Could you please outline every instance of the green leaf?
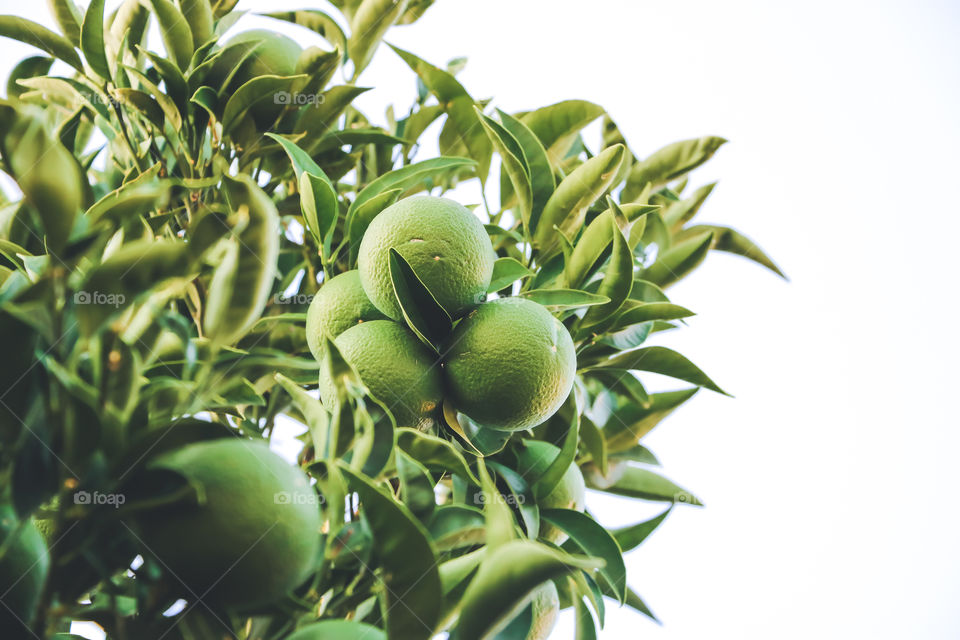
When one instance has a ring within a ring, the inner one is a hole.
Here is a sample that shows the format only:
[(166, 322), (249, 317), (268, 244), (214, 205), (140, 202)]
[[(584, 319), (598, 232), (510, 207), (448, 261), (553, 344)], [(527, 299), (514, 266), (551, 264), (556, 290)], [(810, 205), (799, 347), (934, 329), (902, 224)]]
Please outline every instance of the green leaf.
[(48, 0), (47, 3), (51, 13), (60, 30), (69, 42), (78, 47), (81, 45), (81, 15), (73, 0)]
[(545, 306), (552, 307), (558, 310), (569, 309), (605, 304), (611, 301), (608, 297), (580, 290), (566, 289), (537, 289), (521, 293), (520, 295)]
[(415, 459), (429, 468), (434, 467), (450, 473), (458, 473), (464, 478), (478, 485), (480, 481), (470, 469), (461, 453), (448, 441), (438, 437), (409, 428), (399, 428), (396, 433), (397, 446)]
[[(580, 420), (580, 426), (581, 440), (592, 461), (600, 470), (601, 474), (606, 474), (608, 470), (608, 455), (606, 445), (606, 441), (602, 432), (591, 419), (586, 416), (582, 416)], [(634, 378), (628, 374), (626, 377)]]
[(721, 389), (705, 374), (684, 356), (668, 348), (659, 346), (653, 346), (626, 352), (593, 366), (593, 368), (635, 370), (646, 371), (679, 379), (711, 390), (724, 395), (729, 395)]
[(588, 486), (613, 494), (634, 498), (652, 501), (662, 501), (689, 504), (695, 506), (703, 506), (699, 499), (689, 492), (666, 478), (650, 470), (627, 464), (614, 483), (608, 486), (598, 486), (592, 483), (590, 477), (586, 478)]
[(364, 202), (361, 206), (356, 209), (348, 224), (350, 249), (350, 264), (354, 265), (358, 256), (360, 244), (367, 228), (374, 218), (386, 208), (395, 203), (399, 198), (402, 192), (401, 187), (385, 191)]
[(233, 343), (245, 334), (261, 315), (266, 305), (276, 276), (279, 251), (279, 216), (273, 201), (249, 176), (241, 175), (235, 178), (223, 175), (223, 187), (231, 210), (247, 217), (245, 226), (228, 240), (227, 258), (217, 267), (210, 285), (204, 317), (204, 326), (208, 336), (223, 343)]
[(625, 604), (627, 605), (648, 617), (656, 623), (660, 624), (659, 620), (652, 612), (638, 594), (636, 594), (633, 590), (628, 588), (627, 597)]
[(323, 407), (319, 401), (295, 382), (282, 374), (278, 373), (273, 377), (289, 394), (295, 405), (306, 421), (314, 446), (315, 451), (321, 456), (328, 450), (329, 441), (330, 415)]
[(748, 238), (732, 228), (710, 225), (698, 225), (684, 229), (681, 237), (696, 236), (702, 233), (712, 233), (713, 240), (712, 249), (736, 254), (753, 261), (769, 269), (782, 278), (787, 279), (785, 275), (775, 263), (765, 254), (761, 248)]
[(136, 78), (139, 83), (148, 91), (152, 94), (155, 99), (162, 110), (168, 122), (175, 131), (179, 132), (182, 126), (182, 115), (174, 101), (144, 74), (135, 68), (124, 65), (123, 69), (128, 73)]
[(485, 183), (489, 169), (493, 147), (482, 126), (475, 108), (476, 102), (452, 74), (436, 67), (410, 53), (390, 45), (392, 49), (406, 62), (443, 106), (448, 118), (440, 134), (440, 151), (444, 156), (465, 155), (477, 161), (477, 174), (481, 183)]
[(306, 76), (286, 76), (264, 75), (252, 79), (245, 83), (227, 100), (222, 119), (224, 136), (226, 136), (238, 126), (243, 118), (255, 104), (268, 100), (273, 101), (277, 94), (285, 91), (289, 93), (296, 82), (306, 78)]
[(102, 78), (106, 80), (112, 80), (104, 43), (104, 6), (105, 0), (91, 0), (83, 19), (81, 30), (81, 48), (88, 63), (93, 71)]
[(429, 522), (436, 507), (436, 499), (434, 491), (435, 482), (426, 467), (419, 462), (402, 451), (398, 451), (395, 455), (397, 474), (400, 485), (400, 497), (403, 504), (422, 522)]
[(496, 259), (494, 266), (490, 285), (486, 288), (488, 293), (496, 292), (510, 285), (520, 279), (536, 274), (514, 258), (506, 257)]
[(613, 243), (612, 252), (606, 272), (597, 290), (597, 294), (608, 297), (611, 302), (589, 308), (579, 324), (583, 327), (588, 327), (598, 324), (617, 312), (628, 298), (633, 282), (633, 269), (634, 265), (633, 254), (628, 245), (626, 239), (618, 226), (615, 218), (611, 218), (610, 223), (612, 231)]
[(663, 219), (667, 227), (675, 232), (695, 216), (715, 187), (717, 182), (713, 182), (697, 189), (691, 197), (673, 203), (666, 207), (662, 213)]
[[(546, 509), (541, 512), (542, 518), (567, 533), (574, 545), (590, 556), (603, 559), (605, 564), (599, 570), (599, 575), (607, 582), (622, 604), (626, 597), (626, 571), (620, 546), (610, 533), (589, 516), (571, 509)], [(569, 550), (569, 542), (563, 546)]]
[(209, 0), (178, 0), (183, 15), (190, 29), (192, 37), (193, 49), (196, 50), (209, 41), (213, 36), (213, 25), (214, 19), (211, 5)]
[(593, 569), (603, 564), (600, 560), (572, 556), (528, 540), (514, 540), (486, 553), (477, 572), (464, 593), (459, 620), (451, 636), (451, 640), (476, 640), (489, 637), (501, 629), (526, 606), (528, 598), (532, 591), (544, 582), (567, 574), (577, 569)]
[(517, 538), (513, 514), (496, 487), (484, 462), (481, 458), (477, 463), (478, 474), (482, 493), (478, 497), (475, 493), (473, 497), (475, 502), (482, 500), (485, 523), (487, 549), (491, 551), (509, 543)]
[(17, 63), (11, 71), (7, 81), (6, 89), (8, 98), (20, 97), (27, 89), (19, 84), (17, 80), (33, 78), (39, 76), (46, 76), (55, 60), (45, 56), (33, 56), (24, 59)]
[(604, 109), (598, 105), (582, 100), (568, 100), (534, 110), (525, 114), (519, 118), (539, 139), (547, 150), (551, 162), (555, 165), (559, 164), (582, 129), (604, 113)]
[[(479, 509), (469, 506), (455, 504), (438, 506), (428, 526), (431, 537), (436, 548), (442, 551), (483, 544), (486, 538), (486, 532), (484, 515)], [(444, 569), (442, 564), (440, 570), (443, 579)], [(444, 580), (445, 586), (448, 581)]]
[(334, 19), (324, 12), (310, 9), (312, 10), (300, 10), (265, 13), (260, 15), (293, 23), (311, 30), (319, 35), (343, 53), (347, 52), (347, 39), (343, 31)]
[(656, 320), (674, 320), (694, 316), (693, 312), (683, 307), (666, 302), (652, 302), (648, 303), (637, 303), (625, 305), (618, 317), (616, 323), (616, 327), (624, 327), (638, 323)]
[(111, 91), (114, 97), (120, 102), (127, 106), (133, 112), (138, 113), (155, 127), (157, 131), (163, 132), (164, 117), (164, 113), (158, 102), (145, 92), (136, 89), (122, 88), (116, 88)]
[(494, 120), (483, 114), (479, 107), (474, 107), (480, 122), (491, 142), (501, 157), (503, 169), (508, 175), (519, 203), (520, 216), (528, 233), (531, 228), (532, 198), (532, 192), (529, 173), (523, 153), (518, 142), (507, 130)]
[(159, 163), (138, 177), (106, 195), (89, 208), (85, 215), (92, 225), (106, 219), (115, 225), (121, 225), (137, 216), (145, 216), (151, 211), (163, 206), (168, 200), (170, 193), (170, 183), (156, 179), (160, 168)]
[(579, 412), (577, 411), (575, 395), (571, 393), (561, 411), (566, 410), (571, 416), (562, 444), (557, 455), (553, 458), (540, 476), (531, 480), (534, 484), (535, 492), (538, 500), (542, 500), (549, 495), (562, 479), (567, 471), (574, 462), (577, 454), (577, 446), (581, 423)]
[(44, 123), (40, 118), (18, 114), (9, 106), (0, 105), (0, 152), (23, 194), (25, 199), (38, 213), (42, 223), (45, 236), (44, 241), (51, 252), (57, 253), (65, 246), (75, 219), (83, 206), (87, 186), (85, 177), (75, 158), (60, 142), (45, 130)]
[(327, 89), (322, 95), (322, 100), (312, 104), (302, 111), (294, 129), (294, 133), (306, 133), (305, 141), (311, 141), (305, 147), (314, 152), (314, 141), (320, 141), (327, 132), (334, 128), (339, 118), (356, 97), (370, 90), (370, 88), (350, 85), (339, 85)]
[(171, 0), (150, 0), (151, 5), (157, 17), (162, 38), (168, 57), (174, 61), (181, 71), (185, 71), (188, 67), (194, 51), (193, 36), (189, 25), (185, 17)]
[(409, 165), (386, 173), (375, 180), (362, 189), (350, 206), (347, 214), (348, 223), (356, 211), (361, 205), (385, 191), (396, 189), (408, 190), (418, 185), (435, 186), (439, 177), (461, 170), (468, 166), (475, 164), (475, 160), (455, 157), (439, 157)]
[(548, 256), (557, 246), (557, 230), (568, 237), (573, 237), (583, 225), (588, 208), (608, 190), (626, 154), (624, 145), (617, 145), (606, 149), (595, 157), (585, 162), (567, 176), (559, 185), (546, 204), (534, 236), (534, 242), (544, 256)]
[(649, 520), (631, 526), (620, 528), (610, 532), (616, 540), (623, 552), (625, 553), (639, 546), (666, 518), (672, 510), (672, 505), (663, 512), (657, 516)]
[(452, 328), (452, 321), (450, 316), (416, 274), (412, 268), (397, 250), (391, 246), (389, 250), (389, 270), (393, 288), (407, 324), (423, 342), (438, 352), (442, 343), (448, 336)]
[(363, 515), (369, 525), (375, 544), (375, 552), (382, 570), (381, 578), (385, 588), (382, 594), (386, 630), (388, 637), (428, 640), (436, 630), (442, 599), (442, 587), (437, 567), (437, 557), (426, 530), (405, 506), (398, 503), (368, 479), (342, 466), (341, 470), (360, 497)]
[(704, 260), (711, 247), (713, 240), (713, 232), (707, 232), (690, 238), (679, 243), (659, 255), (653, 265), (644, 270), (642, 278), (661, 287), (665, 287), (678, 281), (691, 272)]
[(369, 63), (386, 31), (400, 18), (406, 8), (406, 2), (394, 0), (362, 0), (350, 21), (351, 34), (347, 44), (347, 52), (354, 65), (353, 78), (356, 79)]
[(546, 203), (552, 194), (556, 186), (554, 175), (546, 150), (537, 135), (521, 121), (502, 111), (498, 110), (502, 125), (515, 139), (522, 152), (522, 159), (527, 170), (531, 192), (531, 208), (529, 234), (533, 233)]
[(709, 160), (720, 147), (728, 141), (719, 137), (710, 136), (672, 143), (658, 150), (642, 161), (637, 162), (631, 169), (622, 197), (623, 200), (632, 201), (640, 192), (646, 184), (658, 186), (680, 177)]
[(62, 60), (82, 73), (84, 70), (82, 62), (73, 45), (70, 41), (37, 23), (18, 16), (2, 15), (0, 19), (0, 36), (20, 41), (44, 51), (56, 59)]
[(618, 408), (603, 429), (609, 451), (622, 451), (632, 447), (661, 421), (698, 392), (698, 387), (684, 390), (665, 392), (651, 394), (649, 405), (645, 407), (635, 403), (630, 403)]
[(575, 640), (597, 640), (596, 628), (594, 620), (587, 605), (582, 598), (577, 598), (575, 602)]

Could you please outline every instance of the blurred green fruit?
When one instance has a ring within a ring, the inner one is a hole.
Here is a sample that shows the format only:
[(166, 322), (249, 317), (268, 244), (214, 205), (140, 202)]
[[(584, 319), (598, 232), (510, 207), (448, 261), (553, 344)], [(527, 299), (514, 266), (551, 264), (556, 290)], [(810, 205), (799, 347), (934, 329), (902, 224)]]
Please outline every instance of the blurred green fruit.
[(237, 439), (220, 439), (190, 445), (162, 455), (151, 464), (151, 468), (172, 471), (184, 477), (198, 490), (199, 504), (175, 504), (150, 512), (139, 520), (140, 536), (148, 553), (156, 557), (169, 572), (177, 589), (185, 588), (184, 596), (191, 599), (200, 597), (237, 609), (275, 602), (303, 582), (313, 570), (319, 549), (321, 523), (319, 501), (305, 474), (274, 453), (263, 443)]
[(11, 638), (31, 637), (29, 629), (37, 610), (49, 569), (50, 559), (46, 543), (32, 521), (22, 522), (18, 520), (12, 507), (4, 504), (0, 509), (0, 573), (0, 632), (0, 637)]

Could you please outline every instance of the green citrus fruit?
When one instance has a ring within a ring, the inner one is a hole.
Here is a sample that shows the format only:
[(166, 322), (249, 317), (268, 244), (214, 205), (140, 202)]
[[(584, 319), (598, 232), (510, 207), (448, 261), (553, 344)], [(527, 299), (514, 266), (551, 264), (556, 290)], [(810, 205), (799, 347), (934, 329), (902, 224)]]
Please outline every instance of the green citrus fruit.
[[(442, 398), (442, 383), (440, 367), (436, 365), (436, 355), (403, 325), (386, 320), (374, 320), (355, 325), (341, 334), (333, 341), (344, 358), (356, 371), (371, 393), (391, 411), (399, 426), (426, 427), (431, 425)], [(336, 400), (336, 390), (331, 381), (321, 372), (320, 383), (321, 400), (325, 406), (332, 407)]]
[(172, 471), (184, 477), (198, 489), (198, 504), (174, 504), (147, 514), (140, 523), (140, 535), (148, 552), (155, 556), (170, 573), (177, 588), (185, 587), (189, 596), (200, 597), (234, 608), (246, 608), (276, 601), (305, 580), (314, 567), (319, 548), (321, 522), (318, 498), (304, 473), (275, 454), (263, 443), (230, 438), (192, 444), (162, 455), (151, 464), (152, 468)]
[(315, 357), (320, 358), (321, 337), (325, 335), (332, 340), (349, 328), (362, 322), (387, 318), (370, 301), (362, 287), (358, 271), (353, 270), (335, 276), (323, 285), (313, 299), (308, 309), (306, 321), (307, 340), (311, 351)]
[[(43, 538), (32, 521), (20, 523), (11, 506), (0, 506), (0, 548), (7, 548), (0, 558), (0, 630), (7, 633), (0, 634), (4, 637), (27, 637), (19, 635), (27, 632), (38, 607), (50, 565), (49, 553)], [(10, 536), (16, 536), (11, 541)]]
[[(582, 473), (574, 462), (566, 470), (560, 480), (547, 496), (538, 502), (540, 509), (571, 509), (583, 512), (585, 505), (585, 482)], [(527, 440), (518, 454), (518, 471), (525, 477), (538, 478), (542, 475), (560, 452), (559, 448), (550, 443), (536, 440)], [(541, 521), (539, 536), (556, 544), (561, 544), (567, 537), (565, 533), (548, 523)]]
[(287, 640), (341, 640), (345, 638), (354, 638), (358, 640), (386, 640), (386, 634), (380, 629), (365, 623), (348, 620), (336, 620), (332, 619), (310, 624), (300, 629), (288, 637)]
[(502, 430), (522, 430), (538, 425), (552, 416), (568, 397), (575, 378), (576, 360), (573, 342), (566, 328), (541, 305), (522, 298), (502, 298), (482, 304), (457, 325), (447, 345), (444, 362), (448, 392), (456, 408), (482, 426)]
[(530, 597), (529, 604), (520, 611), (495, 638), (522, 638), (526, 640), (545, 640), (553, 630), (558, 620), (560, 606), (557, 588), (552, 581), (547, 581), (535, 589)]
[(389, 249), (394, 248), (402, 255), (439, 303), (451, 316), (456, 317), (483, 300), (490, 281), (496, 256), (483, 225), (468, 209), (449, 199), (422, 196), (403, 199), (387, 208), (374, 218), (363, 236), (358, 255), (358, 267), (363, 286), (374, 305), (392, 319), (401, 320), (402, 314), (391, 283), (389, 265)]
[[(223, 45), (224, 50), (204, 79), (204, 84), (212, 87), (228, 99), (244, 84), (254, 78), (265, 75), (290, 76), (296, 73), (298, 59), (302, 51), (301, 47), (293, 40), (281, 34), (261, 29), (254, 29), (239, 33)], [(260, 130), (271, 126), (285, 106), (284, 100), (275, 100), (272, 94), (259, 99), (250, 110)], [(241, 43), (253, 43), (255, 47), (250, 54), (245, 54), (246, 49), (242, 47), (228, 48)]]

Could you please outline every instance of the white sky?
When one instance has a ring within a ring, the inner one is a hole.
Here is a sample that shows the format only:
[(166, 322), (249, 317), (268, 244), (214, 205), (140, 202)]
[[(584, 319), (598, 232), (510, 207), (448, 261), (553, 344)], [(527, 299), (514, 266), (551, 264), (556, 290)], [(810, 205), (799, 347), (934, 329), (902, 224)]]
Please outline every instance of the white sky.
[[(738, 398), (731, 400), (703, 393), (646, 438), (670, 477), (699, 494), (706, 509), (680, 509), (628, 560), (629, 580), (664, 621), (663, 628), (610, 604), (605, 638), (643, 636), (655, 640), (839, 638), (960, 638), (960, 520), (953, 502), (960, 487), (960, 422), (955, 415), (958, 349), (955, 248), (960, 236), (960, 208), (952, 195), (960, 168), (960, 37), (960, 6), (952, 2), (717, 2), (682, 0), (672, 2), (440, 0), (417, 25), (394, 29), (388, 40), (438, 65), (460, 55), (471, 59), (459, 78), (472, 93), (508, 111), (536, 107), (567, 98), (587, 98), (608, 108), (640, 156), (677, 139), (716, 133), (732, 140), (692, 182), (722, 181), (699, 217), (738, 228), (759, 242), (791, 276), (789, 285), (746, 261), (720, 254), (710, 257), (705, 269), (671, 291), (673, 300), (698, 312), (688, 328), (660, 340), (684, 352)], [(359, 82), (377, 87), (361, 102), (375, 121), (391, 99), (404, 109), (413, 92), (413, 75), (393, 54), (384, 51)], [(592, 495), (590, 508), (609, 525), (632, 523), (653, 513), (619, 500)], [(0, 9), (50, 24), (43, 3), (0, 1)], [(7, 70), (30, 49), (0, 40), (0, 66)], [(317, 3), (246, 1), (240, 7), (268, 10), (326, 5)], [(283, 28), (303, 43), (313, 42), (307, 31)], [(569, 617), (564, 619), (555, 637), (572, 636)]]

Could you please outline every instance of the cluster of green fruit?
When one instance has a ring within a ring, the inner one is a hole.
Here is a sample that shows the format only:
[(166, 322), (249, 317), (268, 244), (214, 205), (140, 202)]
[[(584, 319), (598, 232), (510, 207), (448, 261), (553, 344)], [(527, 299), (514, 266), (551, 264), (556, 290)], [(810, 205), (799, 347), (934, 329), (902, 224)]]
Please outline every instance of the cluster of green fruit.
[[(307, 338), (314, 356), (323, 359), (322, 340), (330, 338), (372, 394), (392, 412), (398, 426), (429, 428), (436, 420), (438, 410), (445, 401), (478, 424), (491, 429), (514, 431), (532, 428), (552, 416), (568, 396), (575, 380), (576, 362), (573, 342), (566, 328), (541, 305), (521, 297), (501, 298), (485, 302), (496, 256), (483, 225), (467, 208), (447, 198), (411, 197), (389, 206), (371, 222), (359, 246), (358, 269), (332, 277), (313, 299), (307, 314)], [(457, 322), (437, 353), (406, 327), (391, 276), (390, 250), (395, 250), (409, 265), (440, 306)], [(329, 409), (337, 399), (332, 381), (321, 374), (321, 399)]]

